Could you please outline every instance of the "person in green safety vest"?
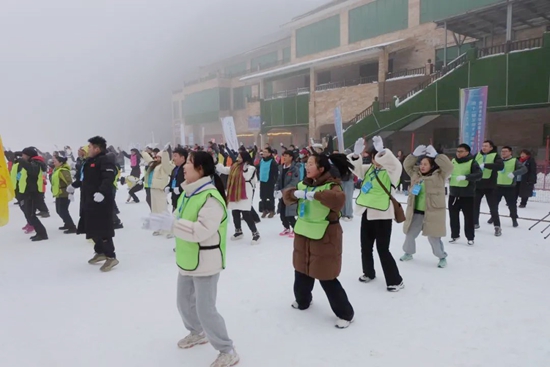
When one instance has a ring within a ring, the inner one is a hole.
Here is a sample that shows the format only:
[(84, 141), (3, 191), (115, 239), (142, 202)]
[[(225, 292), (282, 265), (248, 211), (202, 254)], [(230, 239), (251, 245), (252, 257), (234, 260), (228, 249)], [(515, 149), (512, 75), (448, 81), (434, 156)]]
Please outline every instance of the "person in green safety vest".
[(387, 290), (395, 293), (404, 287), (403, 281), (396, 263), (389, 249), (392, 231), (392, 222), (395, 217), (394, 207), (386, 190), (394, 195), (402, 173), (402, 167), (401, 163), (390, 150), (385, 148), (381, 137), (375, 136), (373, 140), (373, 146), (370, 150), (371, 164), (363, 164), (362, 156), (365, 146), (365, 142), (363, 138), (357, 140), (354, 147), (354, 152), (347, 157), (354, 166), (353, 172), (359, 178), (363, 180), (360, 193), (356, 200), (355, 213), (361, 216), (361, 246), (363, 275), (358, 278), (360, 282), (367, 283), (375, 279), (376, 274), (374, 267), (373, 249), (375, 243), (386, 280)]
[(67, 191), (67, 187), (72, 184), (72, 179), (70, 169), (70, 167), (67, 162), (67, 157), (63, 155), (58, 155), (53, 158), (54, 169), (50, 178), (51, 182), (53, 196), (55, 199), (56, 211), (65, 224), (58, 230), (63, 230), (65, 234), (76, 234), (77, 229), (69, 212), (70, 201), (73, 201), (73, 194), (69, 194)]
[[(416, 148), (414, 152), (406, 158), (403, 165), (411, 180), (411, 189), (408, 196), (406, 219), (403, 228), (406, 237), (403, 247), (404, 254), (399, 260), (404, 261), (411, 261), (416, 251), (416, 239), (420, 233), (427, 237), (432, 249), (433, 254), (439, 259), (438, 268), (445, 268), (447, 264), (447, 256), (441, 238), (446, 236), (446, 215), (445, 188), (446, 182), (453, 171), (454, 166), (446, 155), (438, 153), (432, 145), (427, 146), (421, 145)], [(421, 159), (419, 165), (416, 163)]]
[(341, 175), (349, 171), (352, 167), (344, 154), (333, 154), (329, 156), (322, 154), (313, 154), (308, 160), (306, 167), (306, 178), (295, 187), (284, 190), (283, 197), (286, 206), (297, 205), (298, 218), (294, 230), (295, 234), (294, 241), (293, 264), (295, 271), (294, 289), (295, 301), (291, 306), (296, 309), (303, 310), (310, 308), (315, 279), (319, 280), (333, 311), (337, 317), (335, 327), (340, 328), (346, 328), (353, 322), (354, 310), (348, 299), (346, 292), (337, 278), (340, 274), (342, 262), (342, 230), (340, 222), (340, 212), (345, 204), (345, 194), (340, 185), (340, 179), (332, 177), (331, 168), (336, 168)]
[(475, 158), (482, 171), (482, 180), (476, 184), (476, 190), (474, 212), (474, 225), (476, 229), (480, 228), (479, 224), (480, 210), (482, 200), (484, 196), (486, 197), (494, 227), (494, 235), (498, 237), (502, 235), (501, 225), (499, 215), (497, 199), (497, 186), (498, 172), (504, 169), (504, 164), (494, 143), (487, 139), (483, 144), (481, 152), (478, 153)]
[(454, 167), (450, 180), (450, 186), (448, 206), (449, 212), (451, 232), (451, 238), (450, 243), (456, 243), (460, 237), (460, 212), (462, 211), (464, 218), (464, 230), (469, 246), (473, 245), (475, 237), (474, 220), (474, 199), (476, 190), (476, 182), (480, 180), (482, 176), (482, 172), (474, 156), (471, 155), (471, 147), (466, 144), (462, 144), (457, 147), (456, 156), (452, 161)]
[[(513, 152), (512, 148), (508, 146), (504, 146), (501, 150), (501, 155), (504, 165), (504, 169), (498, 172), (497, 183), (497, 190), (496, 195), (497, 205), (499, 205), (503, 197), (505, 200), (510, 212), (510, 216), (512, 220), (513, 227), (518, 227), (519, 225), (517, 221), (518, 217), (517, 210), (517, 198), (516, 193), (517, 177), (527, 174), (528, 170), (517, 158), (512, 157)], [(491, 217), (488, 222), (489, 224), (493, 224), (493, 220)]]
[(227, 207), (227, 199), (221, 178), (217, 175), (214, 160), (209, 153), (203, 151), (189, 152), (189, 158), (183, 167), (186, 180), (181, 186), (183, 191), (178, 201), (178, 205), (174, 213), (152, 213), (144, 222), (144, 229), (156, 231), (170, 231), (176, 238), (176, 261), (179, 271), (177, 289), (177, 303), (184, 325), (191, 333), (177, 343), (180, 348), (185, 349), (210, 342), (220, 354), (212, 366), (232, 366), (238, 363), (239, 357), (228, 334), (225, 321), (216, 308), (217, 289), (220, 273), (226, 268), (226, 249), (228, 218)]

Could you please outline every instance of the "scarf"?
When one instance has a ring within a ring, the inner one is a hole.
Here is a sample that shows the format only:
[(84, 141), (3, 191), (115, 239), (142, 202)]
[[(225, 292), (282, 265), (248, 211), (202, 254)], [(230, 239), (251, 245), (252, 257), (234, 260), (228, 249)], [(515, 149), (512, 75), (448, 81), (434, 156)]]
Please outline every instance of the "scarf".
[(525, 163), (529, 158), (530, 157), (520, 157), (519, 160), (521, 163)]
[(246, 189), (246, 183), (243, 172), (244, 170), (243, 164), (235, 163), (237, 164), (232, 165), (230, 171), (228, 181), (228, 202), (238, 202), (241, 200), (247, 200)]

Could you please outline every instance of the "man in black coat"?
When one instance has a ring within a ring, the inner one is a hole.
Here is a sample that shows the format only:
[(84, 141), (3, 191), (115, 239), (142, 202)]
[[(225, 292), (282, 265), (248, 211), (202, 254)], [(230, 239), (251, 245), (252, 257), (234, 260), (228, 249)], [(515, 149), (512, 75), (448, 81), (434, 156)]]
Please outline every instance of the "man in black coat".
[(519, 208), (525, 208), (527, 204), (529, 198), (533, 196), (535, 185), (537, 182), (537, 164), (530, 151), (526, 149), (521, 151), (519, 160), (527, 169), (527, 173), (519, 177), (518, 176), (517, 195), (521, 200)]
[(113, 238), (115, 234), (112, 217), (114, 206), (113, 183), (117, 172), (113, 160), (106, 155), (106, 142), (104, 138), (97, 136), (89, 139), (88, 156), (82, 170), (82, 180), (74, 183), (66, 190), (70, 193), (74, 192), (75, 184), (80, 185), (82, 202), (81, 216), (78, 226), (77, 234), (86, 234), (86, 239), (92, 239), (95, 244), (94, 248), (95, 254), (93, 258), (89, 260), (90, 265), (105, 261), (100, 270), (105, 272), (110, 270), (120, 262), (116, 258)]
[(188, 156), (188, 151), (182, 147), (178, 147), (174, 149), (172, 155), (172, 159), (175, 166), (171, 174), (168, 184), (165, 189), (166, 194), (171, 193), (171, 198), (172, 202), (173, 210), (176, 210), (177, 205), (179, 198), (182, 194), (182, 190), (181, 185), (185, 180), (183, 167), (187, 160)]

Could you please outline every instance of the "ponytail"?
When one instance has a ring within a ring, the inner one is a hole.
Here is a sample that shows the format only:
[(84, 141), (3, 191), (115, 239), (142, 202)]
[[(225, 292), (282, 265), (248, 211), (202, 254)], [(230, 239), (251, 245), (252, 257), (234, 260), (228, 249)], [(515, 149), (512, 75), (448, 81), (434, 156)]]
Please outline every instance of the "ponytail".
[(212, 176), (214, 185), (223, 199), (226, 204), (227, 204), (227, 198), (224, 185), (219, 175), (215, 173)]
[(338, 153), (334, 153), (336, 154), (332, 154), (328, 157), (331, 163), (339, 172), (341, 176), (342, 177), (343, 177), (349, 174), (353, 168), (353, 166), (349, 161), (346, 155), (344, 154)]

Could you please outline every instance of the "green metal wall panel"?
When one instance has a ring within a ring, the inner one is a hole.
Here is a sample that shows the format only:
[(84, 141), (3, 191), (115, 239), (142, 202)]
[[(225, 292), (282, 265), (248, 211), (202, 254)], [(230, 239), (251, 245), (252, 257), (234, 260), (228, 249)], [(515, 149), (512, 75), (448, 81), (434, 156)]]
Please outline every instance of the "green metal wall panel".
[(251, 69), (255, 71), (258, 67), (261, 70), (269, 67), (274, 65), (278, 60), (278, 51), (275, 51), (268, 53), (251, 59)]
[(300, 125), (307, 125), (309, 122), (309, 95), (300, 95), (291, 97), (274, 99), (272, 100), (262, 100), (260, 109), (262, 121), (265, 122), (264, 129), (268, 129), (272, 127), (280, 127)]
[(488, 93), (488, 99), (487, 104), (489, 107), (506, 106), (506, 56), (497, 56), (484, 59), (476, 60), (475, 65), (473, 63), (470, 72), (470, 87), (485, 86), (489, 86)]
[(408, 0), (378, 0), (350, 10), (349, 13), (349, 43), (352, 43), (371, 38), (384, 34), (408, 28)]
[(443, 111), (450, 110), (459, 110), (459, 90), (468, 87), (468, 67), (464, 66), (454, 71), (445, 77), (445, 82), (438, 83), (437, 89), (438, 91), (438, 109)]
[(287, 47), (283, 49), (283, 63), (287, 63), (291, 61), (291, 51), (290, 47)]
[(503, 2), (503, 0), (421, 0), (420, 7), (420, 23), (423, 23), (441, 20), (452, 16), (459, 15), (468, 11), (472, 10), (496, 3)]
[(247, 97), (250, 97), (252, 94), (252, 90), (251, 86), (243, 86), (245, 87), (241, 87), (235, 88), (233, 90), (233, 109), (236, 110), (244, 109), (246, 106)]
[(334, 16), (301, 28), (296, 31), (296, 51), (297, 57), (301, 57), (335, 48), (340, 46), (340, 18), (339, 14)]
[(225, 67), (224, 71), (225, 75), (230, 76), (237, 75), (241, 75), (245, 73), (247, 69), (247, 64), (244, 60), (243, 62), (238, 63)]
[(204, 113), (209, 112), (215, 112), (219, 111), (220, 105), (220, 95), (219, 88), (213, 88), (194, 93), (187, 96), (184, 101), (184, 107), (183, 112), (185, 117), (192, 115)]
[(309, 123), (309, 95), (298, 95), (300, 96), (296, 96), (296, 114), (297, 124), (304, 125), (310, 124)]
[(525, 52), (513, 53), (509, 54), (509, 66), (508, 70), (509, 80), (508, 105), (519, 105), (549, 102), (550, 94), (548, 81), (550, 81), (550, 47)]

